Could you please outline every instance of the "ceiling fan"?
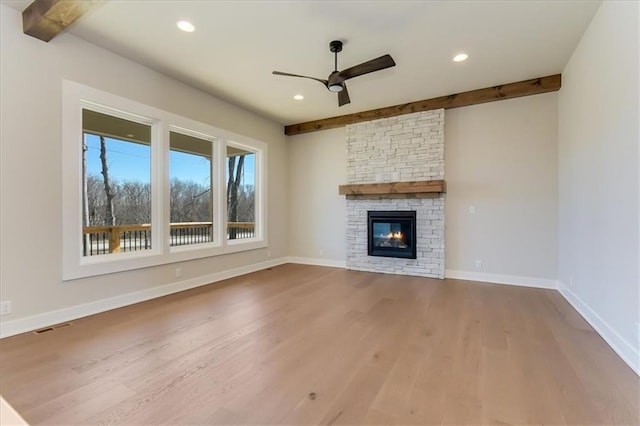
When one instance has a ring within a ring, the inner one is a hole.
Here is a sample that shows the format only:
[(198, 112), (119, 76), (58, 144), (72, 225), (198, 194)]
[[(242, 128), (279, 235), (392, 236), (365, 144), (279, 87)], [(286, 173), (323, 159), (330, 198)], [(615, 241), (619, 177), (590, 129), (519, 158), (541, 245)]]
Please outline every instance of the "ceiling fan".
[(326, 80), (312, 77), (282, 72), (277, 71), (273, 71), (273, 74), (277, 75), (306, 78), (320, 82), (330, 91), (338, 93), (338, 99), (339, 107), (350, 103), (350, 99), (345, 81), (349, 79), (373, 72), (385, 69), (396, 65), (391, 56), (387, 54), (341, 71), (337, 71), (337, 55), (342, 49), (343, 43), (338, 40), (330, 41), (330, 51), (334, 53), (334, 71), (332, 71)]

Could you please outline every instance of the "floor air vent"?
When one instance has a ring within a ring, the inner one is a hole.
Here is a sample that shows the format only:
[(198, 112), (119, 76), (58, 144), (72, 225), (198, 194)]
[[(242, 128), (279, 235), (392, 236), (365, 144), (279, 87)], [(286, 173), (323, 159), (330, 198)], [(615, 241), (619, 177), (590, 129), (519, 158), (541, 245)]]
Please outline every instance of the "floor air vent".
[(53, 331), (57, 329), (67, 327), (73, 325), (70, 323), (63, 323), (57, 325), (40, 329), (33, 332), (35, 334), (42, 334)]

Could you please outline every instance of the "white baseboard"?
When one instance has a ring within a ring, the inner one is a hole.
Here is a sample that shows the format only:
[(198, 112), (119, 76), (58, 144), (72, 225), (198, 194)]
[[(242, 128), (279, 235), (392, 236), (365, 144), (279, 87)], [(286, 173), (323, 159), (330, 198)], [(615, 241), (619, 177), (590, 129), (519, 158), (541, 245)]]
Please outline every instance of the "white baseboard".
[(287, 263), (289, 258), (284, 257), (237, 268), (190, 279), (157, 287), (121, 295), (84, 304), (72, 306), (67, 308), (0, 323), (0, 338), (3, 338), (57, 324), (137, 303), (175, 293), (231, 278)]
[(553, 279), (549, 279), (508, 275), (483, 273), (469, 271), (451, 270), (447, 269), (445, 272), (445, 278), (457, 279), (482, 282), (501, 284), (520, 286), (549, 289), (558, 289), (558, 281)]
[(342, 260), (335, 260), (319, 258), (288, 257), (288, 263), (304, 264), (308, 265), (323, 266), (341, 268), (346, 268), (346, 261)]
[(636, 348), (621, 336), (603, 319), (599, 315), (564, 284), (560, 281), (559, 286), (559, 292), (605, 341), (620, 357), (639, 377), (640, 375), (640, 353), (639, 348)]

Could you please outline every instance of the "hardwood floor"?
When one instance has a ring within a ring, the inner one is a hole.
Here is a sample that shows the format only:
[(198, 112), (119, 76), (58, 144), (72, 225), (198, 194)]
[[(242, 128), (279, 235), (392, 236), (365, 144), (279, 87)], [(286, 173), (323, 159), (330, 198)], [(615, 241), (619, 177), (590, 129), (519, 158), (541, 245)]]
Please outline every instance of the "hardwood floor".
[(639, 424), (640, 380), (555, 291), (467, 282), (404, 277), (289, 264), (208, 286), (74, 321), (71, 325), (41, 334), (29, 333), (0, 341), (0, 391), (30, 424), (367, 424), (375, 425), (480, 424)]

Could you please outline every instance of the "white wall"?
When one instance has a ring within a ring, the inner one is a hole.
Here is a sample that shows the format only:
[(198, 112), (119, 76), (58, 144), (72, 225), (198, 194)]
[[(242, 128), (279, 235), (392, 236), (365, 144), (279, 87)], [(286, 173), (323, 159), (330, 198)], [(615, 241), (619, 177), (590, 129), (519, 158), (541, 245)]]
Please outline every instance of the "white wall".
[(268, 216), (269, 248), (180, 263), (184, 275), (179, 280), (191, 280), (268, 260), (266, 252), (271, 251), (271, 259), (287, 256), (288, 194), (287, 190), (288, 168), (287, 142), (280, 125), (198, 91), (149, 69), (67, 34), (62, 34), (48, 44), (22, 34), (20, 13), (1, 4), (1, 57), (0, 66), (1, 114), (0, 223), (1, 299), (13, 301), (13, 314), (1, 317), (4, 324), (13, 320), (158, 287), (176, 282), (174, 264), (61, 283), (61, 226), (64, 209), (61, 202), (61, 175), (66, 172), (61, 168), (61, 100), (62, 80), (67, 79), (260, 140), (268, 143)]
[[(469, 273), (512, 276), (523, 283), (534, 285), (557, 279), (557, 93), (544, 94), (448, 110), (445, 116), (445, 173), (447, 184), (445, 242), (447, 276)], [(475, 260), (482, 260), (482, 269), (475, 268)], [(475, 207), (475, 214), (469, 212), (469, 206)]]
[(563, 72), (563, 84), (559, 96), (559, 273), (563, 293), (640, 375), (640, 328), (639, 225), (639, 117), (639, 2), (603, 2)]
[[(445, 226), (446, 268), (459, 274), (480, 279), (504, 281), (535, 285), (553, 286), (557, 275), (557, 93), (552, 93), (445, 111), (445, 178), (448, 184), (446, 203), (447, 214)], [(345, 129), (335, 129), (290, 137), (290, 186), (291, 192), (290, 255), (298, 257), (319, 258), (322, 249), (325, 257), (342, 263), (345, 258), (344, 239), (338, 234), (345, 231), (345, 198), (337, 194), (338, 185), (347, 183)], [(476, 258), (484, 261), (481, 272), (475, 269)], [(476, 213), (469, 216), (467, 208), (472, 203), (476, 208)]]
[(346, 201), (344, 196), (338, 195), (338, 186), (347, 183), (346, 138), (346, 127), (290, 137), (289, 148), (290, 169), (289, 188), (290, 197), (289, 252), (291, 256), (308, 259), (314, 259), (319, 263), (333, 264), (344, 266), (346, 257)]

